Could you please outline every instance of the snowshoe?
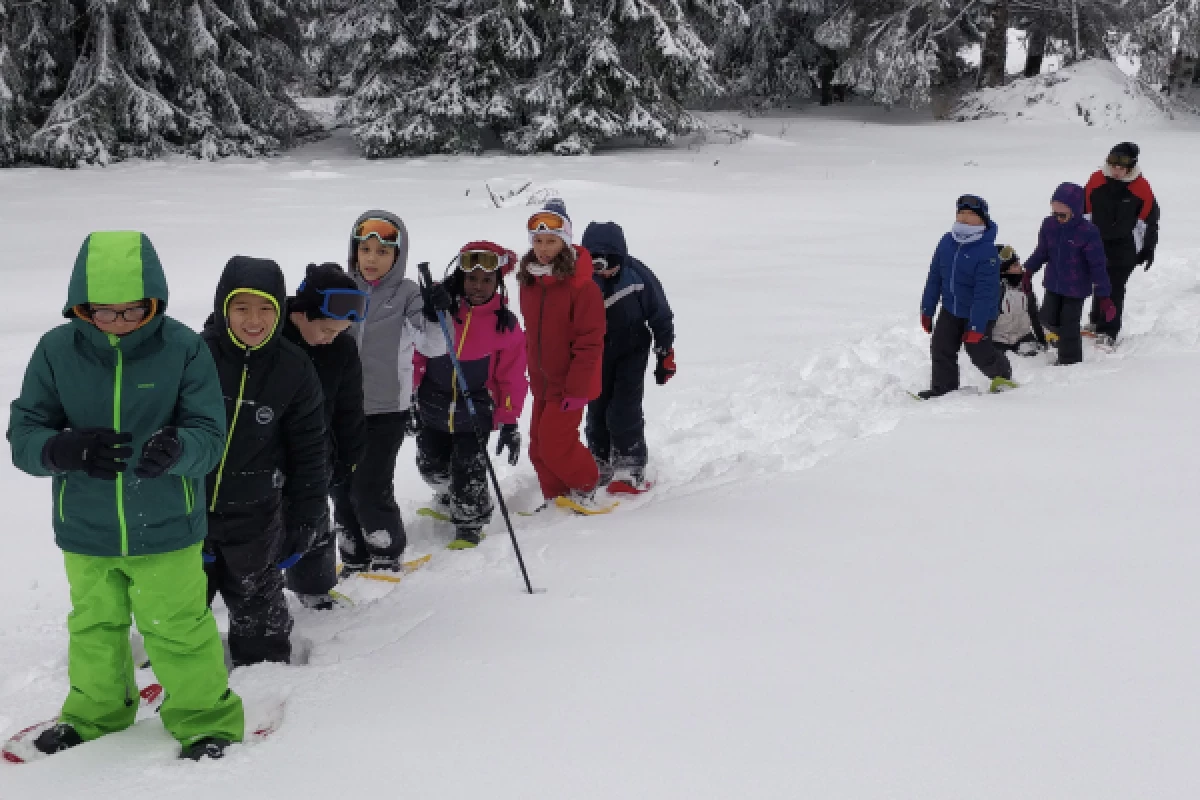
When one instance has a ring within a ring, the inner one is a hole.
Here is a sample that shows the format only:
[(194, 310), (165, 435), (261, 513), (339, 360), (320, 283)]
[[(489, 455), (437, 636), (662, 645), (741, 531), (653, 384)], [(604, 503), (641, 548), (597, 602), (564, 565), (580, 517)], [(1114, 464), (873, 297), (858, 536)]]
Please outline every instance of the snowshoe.
[(417, 512), (418, 516), (422, 516), (443, 522), (452, 522), (452, 512), (449, 495), (445, 493), (438, 493), (434, 497), (429, 506), (420, 508)]
[(1083, 337), (1094, 338), (1097, 336), (1097, 328), (1096, 324), (1090, 322), (1083, 325), (1081, 329), (1081, 334)]
[(1018, 388), (1018, 384), (1008, 378), (1002, 376), (998, 376), (991, 381), (988, 391), (994, 394)]
[(223, 757), (226, 749), (232, 743), (228, 740), (215, 737), (205, 737), (183, 748), (180, 758), (198, 761), (207, 758), (215, 760)]
[(370, 563), (364, 562), (352, 562), (343, 560), (338, 569), (339, 576), (343, 578), (356, 574), (368, 572), (371, 567)]
[[(365, 579), (393, 583), (400, 583), (404, 577), (418, 570), (430, 562), (433, 554), (427, 554), (416, 559), (405, 561), (394, 558), (381, 558), (373, 559), (371, 570), (350, 573)], [(346, 577), (344, 571), (342, 577)]]
[(485, 536), (480, 529), (474, 528), (459, 528), (456, 532), (456, 538), (447, 545), (447, 549), (452, 550), (460, 550), (471, 549), (477, 547)]
[(1045, 338), (1048, 347), (1057, 349), (1059, 342), (1059, 336), (1057, 333), (1050, 331), (1045, 331)]
[(565, 495), (554, 498), (555, 505), (562, 508), (584, 516), (600, 515), (609, 513), (617, 507), (618, 503), (607, 504), (597, 500), (595, 490), (584, 492), (574, 490)]
[(608, 494), (613, 495), (638, 495), (643, 494), (653, 488), (654, 482), (646, 481), (642, 475), (631, 475), (627, 477), (615, 479), (610, 482), (607, 487)]

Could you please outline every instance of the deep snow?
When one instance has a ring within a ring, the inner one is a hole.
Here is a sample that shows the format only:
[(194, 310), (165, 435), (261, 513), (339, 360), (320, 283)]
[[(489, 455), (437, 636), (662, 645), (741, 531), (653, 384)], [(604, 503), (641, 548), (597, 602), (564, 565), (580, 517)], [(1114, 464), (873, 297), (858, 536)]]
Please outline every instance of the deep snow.
[[(551, 185), (564, 192), (578, 232), (590, 218), (622, 222), (634, 252), (659, 272), (678, 315), (680, 377), (646, 394), (659, 491), (599, 520), (556, 516), (517, 520), (530, 571), (544, 595), (524, 596), (500, 525), (477, 552), (444, 552), (449, 532), (411, 514), (427, 497), (405, 445), (398, 477), (415, 553), (433, 552), (434, 563), (398, 587), (353, 584), (359, 607), (322, 616), (298, 610), (297, 635), (309, 665), (252, 667), (233, 676), (255, 715), (286, 698), (286, 722), (275, 738), (210, 765), (181, 764), (157, 722), (33, 766), (0, 768), (0, 797), (309, 797), (376, 794), (455, 797), (1195, 798), (1196, 594), (1194, 399), (1200, 358), (1200, 216), (1195, 203), (1195, 130), (1179, 124), (1099, 133), (1071, 126), (931, 125), (908, 113), (842, 109), (750, 121), (757, 134), (741, 144), (602, 154), (579, 159), (490, 157), (370, 163), (354, 158), (342, 137), (266, 162), (122, 164), (102, 171), (0, 171), (0, 231), (10, 303), (0, 326), (1, 390), (13, 397), (35, 339), (58, 320), (73, 254), (89, 229), (140, 227), (157, 243), (173, 288), (172, 313), (195, 326), (207, 315), (217, 272), (233, 253), (276, 257), (295, 283), (307, 261), (344, 258), (348, 225), (364, 207), (396, 209), (413, 230), (413, 259), (444, 265), (463, 241), (488, 237), (522, 249), (525, 206), (494, 209), (483, 183)], [(1084, 180), (1118, 138), (1135, 138), (1164, 211), (1157, 265), (1133, 277), (1125, 347), (1066, 371), (1034, 359), (1017, 363), (1020, 392), (916, 404), (903, 392), (927, 381), (926, 339), (915, 319), (928, 258), (962, 191), (986, 195), (1005, 240), (1027, 255), (1055, 184)], [(2, 466), (0, 492), (11, 525), (0, 541), (0, 734), (55, 713), (65, 690), (65, 582), (48, 523), (49, 485)], [(499, 467), (514, 507), (535, 503), (532, 472)]]

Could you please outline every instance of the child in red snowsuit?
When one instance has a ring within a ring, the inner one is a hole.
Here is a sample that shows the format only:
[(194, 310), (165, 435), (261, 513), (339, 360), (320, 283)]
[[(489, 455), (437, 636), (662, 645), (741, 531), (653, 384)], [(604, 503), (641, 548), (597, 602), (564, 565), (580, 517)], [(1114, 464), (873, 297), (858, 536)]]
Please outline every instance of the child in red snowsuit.
[[(515, 315), (509, 309), (502, 276), (515, 269), (517, 255), (492, 242), (476, 241), (463, 246), (455, 263), (455, 269), (442, 284), (452, 301), (453, 346), (467, 386), (460, 384), (449, 354), (428, 358), (419, 349), (414, 357), (414, 381), (419, 421), (417, 466), (423, 478), (435, 491), (433, 512), (453, 522), (457, 533), (449, 549), (465, 549), (477, 546), (493, 511), (485, 458), (475, 426), (479, 425), (485, 439), (495, 427), (499, 430), (497, 456), (507, 449), (510, 464), (516, 465), (522, 442), (517, 426), (528, 389), (525, 338)], [(473, 422), (466, 401), (469, 395), (477, 418)]]
[(533, 400), (529, 452), (546, 502), (585, 513), (599, 510), (594, 497), (600, 474), (590, 451), (580, 442), (579, 429), (586, 405), (600, 395), (602, 386), (602, 361), (606, 319), (603, 296), (593, 279), (591, 257), (584, 248), (572, 245), (571, 222), (561, 201), (552, 201), (528, 219), (527, 227), (532, 247), (522, 260), (518, 274), (521, 311), (527, 327), (526, 345)]

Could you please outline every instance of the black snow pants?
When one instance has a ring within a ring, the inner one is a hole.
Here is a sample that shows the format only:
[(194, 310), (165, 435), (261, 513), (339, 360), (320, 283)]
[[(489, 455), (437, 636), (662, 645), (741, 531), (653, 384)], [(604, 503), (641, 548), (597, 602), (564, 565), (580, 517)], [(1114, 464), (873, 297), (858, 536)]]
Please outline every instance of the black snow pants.
[(422, 427), (417, 437), (417, 467), (424, 480), (436, 492), (447, 496), (453, 521), (457, 529), (478, 532), (490, 521), (494, 505), (489, 489), (485, 454), (479, 449), (479, 441), (474, 431), (450, 433), (427, 426)]
[(324, 536), (316, 541), (297, 563), (286, 571), (286, 587), (295, 593), (316, 595), (325, 594), (335, 587), (337, 582), (337, 539), (335, 530), (331, 528)]
[(1136, 265), (1132, 264), (1126, 266), (1110, 262), (1107, 269), (1111, 284), (1111, 298), (1116, 308), (1117, 313), (1112, 322), (1106, 322), (1096, 306), (1095, 299), (1092, 300), (1089, 316), (1090, 321), (1095, 327), (1096, 333), (1109, 335), (1115, 339), (1119, 334), (1121, 329), (1128, 282), (1131, 276), (1136, 269)]
[(958, 362), (959, 347), (964, 347), (973, 364), (989, 379), (1000, 377), (1011, 379), (1012, 369), (1004, 352), (994, 346), (991, 337), (994, 322), (989, 324), (982, 340), (974, 344), (965, 344), (962, 340), (969, 327), (969, 319), (958, 317), (942, 308), (937, 317), (931, 340), (932, 375), (930, 388), (934, 394), (944, 394), (960, 388), (960, 376)]
[(339, 547), (343, 563), (366, 567), (373, 561), (398, 562), (406, 546), (406, 536), (399, 508), (395, 499), (394, 478), (398, 454), (403, 442), (410, 411), (367, 416), (367, 448), (348, 485), (334, 489), (334, 524), (339, 530)]
[(283, 575), (277, 565), (283, 538), (283, 520), (278, 500), (237, 513), (209, 513), (208, 518), (208, 536), (205, 541), (205, 570), (208, 581), (208, 599), (210, 606), (217, 593), (221, 594), (229, 613), (229, 648), (234, 667), (264, 662), (288, 662), (291, 654), (290, 636), (293, 624), (284, 593)]
[(650, 355), (650, 342), (648, 332), (643, 341), (625, 348), (605, 346), (602, 371), (602, 390), (600, 396), (588, 405), (586, 427), (588, 444), (600, 470), (602, 483), (611, 479), (614, 471), (620, 469), (641, 472), (648, 462), (648, 451), (645, 439), (645, 422), (643, 406), (646, 373)]
[(1046, 289), (1040, 313), (1042, 323), (1046, 329), (1058, 335), (1058, 365), (1068, 365), (1083, 362), (1081, 326), (1084, 299), (1064, 296)]

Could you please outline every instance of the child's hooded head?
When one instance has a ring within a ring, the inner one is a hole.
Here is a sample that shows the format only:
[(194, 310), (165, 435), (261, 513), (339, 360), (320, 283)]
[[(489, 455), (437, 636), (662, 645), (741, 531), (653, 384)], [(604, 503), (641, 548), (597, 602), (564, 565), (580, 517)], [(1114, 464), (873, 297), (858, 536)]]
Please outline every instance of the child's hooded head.
[(88, 236), (80, 250), (70, 282), (64, 316), (81, 318), (105, 334), (124, 336), (150, 324), (165, 308), (168, 297), (165, 277), (155, 249), (148, 238), (142, 232), (96, 232)]
[(273, 261), (236, 255), (227, 264), (219, 281), (214, 301), (217, 317), (223, 320), (230, 339), (240, 348), (259, 351), (277, 338), (281, 311), (286, 301), (286, 287), (282, 269)]
[(408, 251), (408, 235), (403, 220), (388, 211), (373, 210), (365, 213), (356, 220), (351, 236), (348, 266), (351, 274), (357, 274), (370, 283), (376, 283), (382, 280), (398, 267), (400, 279), (404, 277)]

